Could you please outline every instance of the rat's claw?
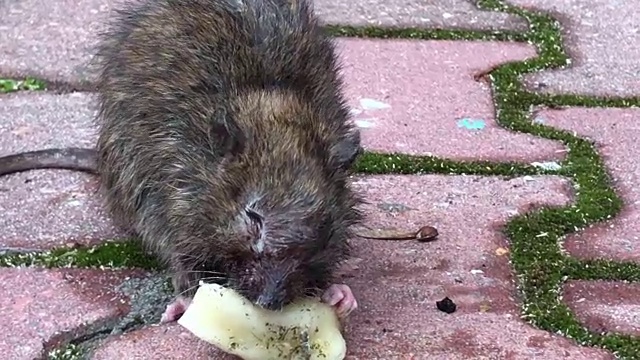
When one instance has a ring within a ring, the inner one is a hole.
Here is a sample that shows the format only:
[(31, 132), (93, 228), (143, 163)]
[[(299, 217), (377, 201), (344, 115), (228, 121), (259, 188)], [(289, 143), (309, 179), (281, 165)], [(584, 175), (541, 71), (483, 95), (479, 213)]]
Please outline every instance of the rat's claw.
[(191, 299), (182, 296), (178, 296), (173, 302), (168, 305), (166, 309), (162, 315), (160, 323), (166, 323), (176, 321), (182, 316), (189, 306), (191, 302)]
[(333, 284), (325, 291), (322, 297), (322, 301), (332, 306), (336, 307), (337, 314), (342, 319), (346, 318), (351, 312), (357, 308), (357, 302), (349, 286), (342, 284)]

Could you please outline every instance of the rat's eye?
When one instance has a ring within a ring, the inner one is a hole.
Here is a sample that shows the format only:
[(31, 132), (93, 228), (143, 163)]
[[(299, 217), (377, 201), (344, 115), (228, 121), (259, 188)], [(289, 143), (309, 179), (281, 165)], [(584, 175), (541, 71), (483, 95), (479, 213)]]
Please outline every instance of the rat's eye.
[(256, 212), (252, 209), (248, 208), (249, 209), (245, 209), (245, 214), (248, 216), (251, 221), (260, 225), (262, 224), (262, 217)]
[(247, 234), (257, 238), (260, 236), (263, 228), (263, 217), (252, 209), (245, 209), (245, 214), (248, 220), (246, 225), (247, 225), (246, 231), (250, 234)]
[(257, 260), (262, 256), (263, 252), (260, 248), (260, 244), (259, 243), (255, 243), (251, 245), (251, 251), (253, 260)]

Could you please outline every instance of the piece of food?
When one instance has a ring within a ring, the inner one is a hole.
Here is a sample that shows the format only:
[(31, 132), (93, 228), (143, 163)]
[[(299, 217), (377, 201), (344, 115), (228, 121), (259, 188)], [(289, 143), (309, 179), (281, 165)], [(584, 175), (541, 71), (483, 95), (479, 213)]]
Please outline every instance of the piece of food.
[(188, 308), (177, 322), (199, 338), (226, 352), (240, 357), (245, 360), (278, 360), (282, 359), (293, 360), (342, 360), (346, 355), (346, 343), (341, 333), (339, 320), (332, 307), (315, 299), (302, 299), (286, 307), (281, 311), (268, 311), (257, 307), (233, 290), (214, 284), (201, 284)]

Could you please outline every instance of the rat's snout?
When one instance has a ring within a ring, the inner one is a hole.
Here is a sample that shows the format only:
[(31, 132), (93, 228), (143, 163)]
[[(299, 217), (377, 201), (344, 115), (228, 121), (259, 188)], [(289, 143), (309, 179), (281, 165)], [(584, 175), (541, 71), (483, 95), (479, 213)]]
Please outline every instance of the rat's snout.
[(256, 305), (268, 310), (272, 310), (274, 311), (281, 310), (286, 304), (287, 293), (285, 289), (282, 285), (282, 281), (274, 281), (266, 284), (256, 299)]
[(257, 305), (265, 309), (270, 310), (276, 311), (277, 310), (281, 310), (284, 305), (283, 298), (273, 293), (263, 293), (257, 298), (256, 305)]

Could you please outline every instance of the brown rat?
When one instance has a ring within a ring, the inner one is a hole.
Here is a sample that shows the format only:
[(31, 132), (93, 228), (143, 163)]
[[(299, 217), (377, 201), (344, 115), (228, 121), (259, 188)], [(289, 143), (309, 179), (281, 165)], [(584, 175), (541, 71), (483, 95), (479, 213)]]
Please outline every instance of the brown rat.
[[(176, 320), (186, 308), (200, 280), (219, 282), (235, 289), (260, 306), (277, 310), (299, 296), (319, 293), (344, 316), (358, 306), (348, 286), (334, 283), (333, 274), (340, 262), (349, 256), (348, 238), (352, 235), (351, 227), (363, 219), (356, 207), (363, 201), (350, 189), (348, 179), (352, 163), (360, 150), (360, 135), (350, 122), (333, 42), (322, 30), (307, 0), (150, 0), (121, 9), (108, 30), (102, 34), (96, 59), (100, 69), (97, 83), (99, 138), (95, 155), (87, 148), (67, 156), (67, 167), (88, 171), (92, 169), (69, 160), (80, 153), (95, 161), (108, 211), (119, 224), (138, 233), (143, 243), (170, 267), (177, 298), (163, 314), (163, 321)], [(51, 153), (40, 153), (40, 160), (54, 158)], [(51, 167), (31, 161), (33, 168)]]

